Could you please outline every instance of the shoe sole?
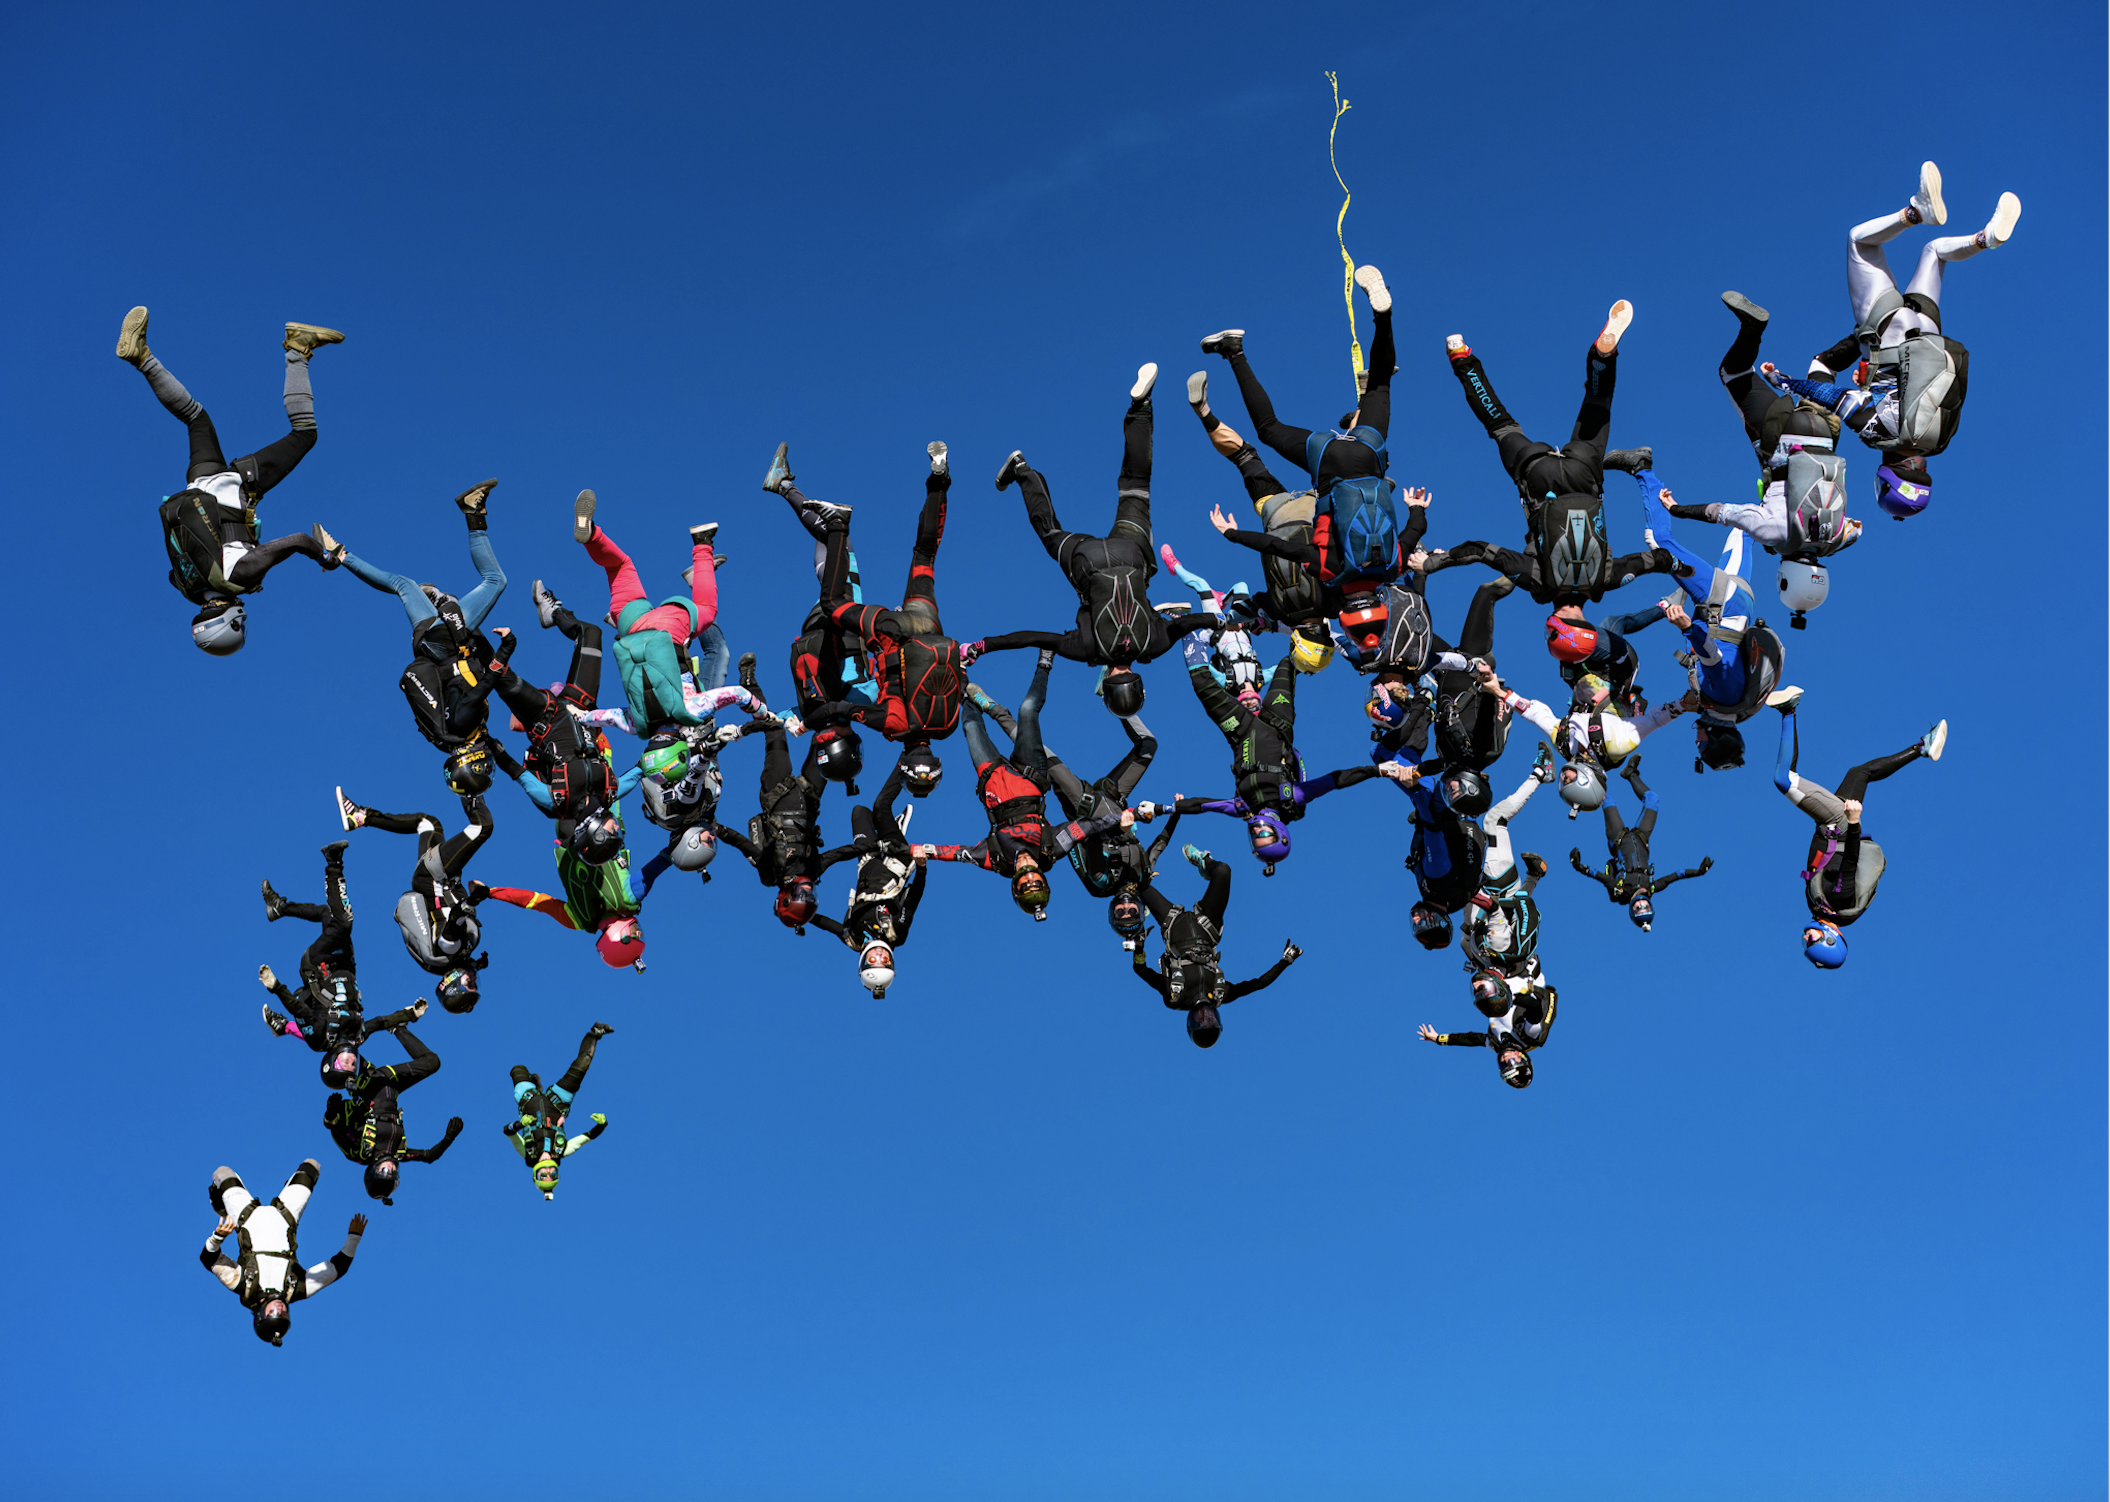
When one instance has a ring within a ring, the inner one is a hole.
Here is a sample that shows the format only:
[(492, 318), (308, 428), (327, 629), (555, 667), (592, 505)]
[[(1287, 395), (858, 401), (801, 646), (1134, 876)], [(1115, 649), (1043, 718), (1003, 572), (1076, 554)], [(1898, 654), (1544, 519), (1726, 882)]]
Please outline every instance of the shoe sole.
[(2011, 192), (2003, 192), (1998, 202), (1994, 216), (1988, 223), (1984, 232), (1989, 248), (2005, 243), (2011, 236), (2019, 219), (2021, 208), (2018, 196)]
[(1015, 479), (1014, 469), (1022, 465), (1022, 451), (1012, 451), (1004, 462), (995, 481), (996, 487), (1000, 492), (1009, 488)]
[(1244, 329), (1226, 329), (1205, 337), (1201, 342), (1201, 350), (1205, 353), (1220, 353), (1223, 340), (1230, 338), (1242, 338)]
[(140, 306), (128, 311), (121, 323), (120, 338), (116, 347), (117, 358), (135, 363), (147, 353), (148, 346), (145, 338), (149, 316), (147, 307)]
[[(537, 612), (540, 625), (546, 630), (554, 625), (554, 614), (556, 609), (561, 607), (561, 602), (547, 591), (542, 580), (536, 578), (531, 591), (531, 596)], [(545, 609), (544, 600), (548, 603)]]
[(346, 832), (351, 832), (352, 828), (341, 785), (335, 788), (335, 795), (342, 829)]
[(1392, 305), (1392, 298), (1381, 274), (1377, 268), (1367, 265), (1357, 269), (1354, 275), (1355, 282), (1365, 293), (1373, 314), (1389, 312)]
[(927, 444), (927, 453), (930, 458), (932, 474), (949, 474), (949, 452), (946, 444), (942, 441), (933, 441)]
[(595, 528), (593, 520), (597, 502), (594, 492), (589, 489), (581, 491), (575, 502), (574, 540), (582, 544), (589, 542)]
[(1921, 210), (1923, 220), (1937, 226), (1945, 225), (1947, 221), (1947, 210), (1942, 195), (1942, 176), (1935, 163), (1927, 160), (1921, 168), (1919, 190), (1915, 197), (1924, 206)]
[(1798, 703), (1803, 691), (1798, 687), (1791, 686), (1770, 693), (1765, 702), (1770, 707), (1790, 707)]
[(1767, 310), (1759, 306), (1739, 292), (1732, 290), (1721, 294), (1722, 303), (1740, 317), (1762, 325), (1770, 322), (1770, 315)]
[(1136, 379), (1131, 389), (1130, 396), (1132, 402), (1140, 401), (1149, 396), (1155, 385), (1159, 368), (1156, 363), (1152, 362), (1139, 367)]
[(1612, 352), (1616, 352), (1617, 344), (1631, 325), (1633, 318), (1633, 307), (1630, 301), (1622, 299), (1612, 305), (1603, 329), (1594, 343), (1600, 344), (1609, 336), (1612, 343)]
[(766, 472), (763, 488), (772, 493), (779, 493), (779, 487), (790, 482), (795, 478), (788, 468), (788, 442), (780, 443)]
[[(481, 514), (486, 510), (485, 503), (498, 482), (496, 477), (470, 487), (455, 498), (455, 504), (467, 514)], [(470, 504), (470, 497), (476, 497), (474, 504)]]
[(1933, 728), (1925, 739), (1924, 754), (1928, 760), (1939, 762), (1946, 746), (1947, 724), (1945, 718)]
[(1198, 371), (1189, 376), (1186, 383), (1187, 397), (1190, 405), (1198, 410), (1207, 403), (1207, 373)]

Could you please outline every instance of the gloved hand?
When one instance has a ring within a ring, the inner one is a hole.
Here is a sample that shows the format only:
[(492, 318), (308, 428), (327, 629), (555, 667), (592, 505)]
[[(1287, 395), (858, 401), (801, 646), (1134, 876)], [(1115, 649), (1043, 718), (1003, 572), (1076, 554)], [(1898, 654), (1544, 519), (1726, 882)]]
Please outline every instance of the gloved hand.
[(1294, 943), (1286, 940), (1282, 958), (1287, 962), (1293, 962), (1301, 956), (1302, 949)]
[(1699, 868), (1700, 872), (1704, 873), (1711, 870), (1713, 863), (1711, 856), (1703, 858), (1702, 862)]
[(460, 1134), (464, 1128), (464, 1120), (457, 1116), (449, 1119), (446, 1135), (450, 1140)]
[(963, 666), (970, 666), (983, 654), (986, 649), (984, 641), (979, 640), (972, 642), (960, 644), (961, 661)]
[(605, 1126), (607, 1119), (604, 1113), (593, 1113), (590, 1118), (596, 1125)]

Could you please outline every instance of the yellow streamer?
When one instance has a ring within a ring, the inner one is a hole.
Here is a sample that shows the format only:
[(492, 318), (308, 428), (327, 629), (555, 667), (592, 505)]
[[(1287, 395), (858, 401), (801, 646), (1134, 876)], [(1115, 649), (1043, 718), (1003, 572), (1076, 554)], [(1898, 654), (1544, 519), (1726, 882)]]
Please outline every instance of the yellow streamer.
[(1358, 338), (1353, 297), (1355, 262), (1345, 246), (1344, 232), (1345, 217), (1352, 197), (1339, 171), (1335, 149), (1338, 121), (1353, 106), (1340, 98), (1336, 73), (1330, 70), (1326, 74), (1333, 91), (1334, 109), (1329, 132), (1329, 161), (1337, 181), (1343, 189), (1344, 198), (1337, 219), (1337, 237), (1344, 264), (1344, 295), (1351, 335), (1351, 364), (1356, 386), (1356, 401), (1360, 403), (1365, 372), (1364, 354)]

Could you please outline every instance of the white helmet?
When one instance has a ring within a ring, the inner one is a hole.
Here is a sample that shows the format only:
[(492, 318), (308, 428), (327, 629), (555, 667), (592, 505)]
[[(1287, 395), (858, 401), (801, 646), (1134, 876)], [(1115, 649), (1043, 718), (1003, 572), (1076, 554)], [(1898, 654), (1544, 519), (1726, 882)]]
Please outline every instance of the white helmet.
[(245, 609), (238, 601), (209, 604), (194, 617), (191, 632), (195, 645), (210, 655), (227, 656), (239, 651), (245, 642)]
[(875, 941), (866, 945), (860, 956), (860, 982), (871, 991), (875, 999), (883, 998), (895, 977), (892, 948), (883, 942)]
[(1791, 625), (1803, 626), (1802, 615), (1823, 603), (1828, 596), (1829, 584), (1828, 573), (1820, 563), (1784, 559), (1779, 566), (1778, 587), (1781, 600), (1792, 611)]
[(670, 863), (678, 870), (700, 872), (712, 862), (717, 850), (717, 841), (709, 828), (699, 825), (686, 830), (673, 842), (669, 852)]

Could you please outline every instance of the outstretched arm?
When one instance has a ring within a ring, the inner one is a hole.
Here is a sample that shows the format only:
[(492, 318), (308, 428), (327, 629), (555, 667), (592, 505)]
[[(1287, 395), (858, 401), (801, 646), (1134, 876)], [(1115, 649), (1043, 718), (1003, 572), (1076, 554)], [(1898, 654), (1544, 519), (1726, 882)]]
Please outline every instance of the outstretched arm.
[(450, 1119), (446, 1132), (442, 1139), (433, 1146), (426, 1149), (405, 1148), (397, 1154), (402, 1161), (421, 1162), (437, 1162), (461, 1133), (464, 1124), (462, 1118), (455, 1117)]
[(1169, 1004), (1170, 999), (1167, 980), (1147, 965), (1142, 943), (1139, 939), (1131, 953), (1133, 973), (1155, 991)]
[(365, 1215), (354, 1215), (351, 1219), (347, 1236), (341, 1248), (326, 1261), (305, 1269), (306, 1285), (304, 1297), (310, 1297), (321, 1288), (335, 1281), (349, 1271), (368, 1221)]
[(1158, 864), (1174, 837), (1181, 815), (1175, 807), (1160, 836), (1147, 848), (1145, 864), (1145, 880), (1155, 874)]
[(1578, 849), (1570, 849), (1571, 866), (1580, 873), (1591, 878), (1603, 886), (1609, 895), (1615, 900), (1614, 880), (1609, 863), (1603, 872), (1596, 870), (1583, 862)]
[(1677, 881), (1703, 876), (1710, 870), (1713, 863), (1711, 857), (1705, 857), (1699, 867), (1685, 869), (1669, 873), (1655, 880), (1651, 887), (1651, 894), (1659, 893)]
[(1271, 986), (1301, 954), (1301, 949), (1292, 942), (1286, 942), (1282, 956), (1274, 965), (1261, 975), (1250, 980), (1233, 984), (1227, 987), (1226, 1002), (1230, 1001)]
[(720, 841), (732, 847), (752, 862), (757, 861), (759, 856), (758, 848), (742, 833), (721, 824), (713, 823), (714, 836)]
[(1421, 1039), (1442, 1045), (1484, 1047), (1488, 1041), (1488, 1033), (1482, 1032), (1438, 1033), (1424, 1023), (1418, 1030), (1418, 1035)]
[(220, 1222), (206, 1240), (200, 1254), (201, 1264), (231, 1291), (238, 1291), (240, 1284), (240, 1268), (238, 1262), (226, 1256), (221, 1250), (225, 1238), (238, 1234), (235, 1223), (230, 1219)]

